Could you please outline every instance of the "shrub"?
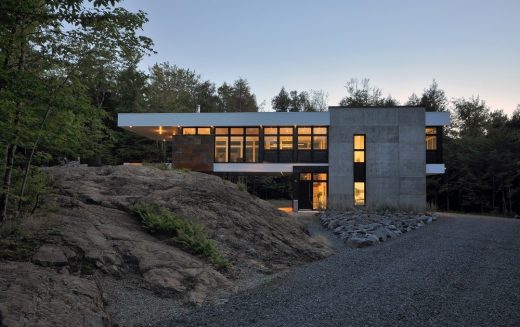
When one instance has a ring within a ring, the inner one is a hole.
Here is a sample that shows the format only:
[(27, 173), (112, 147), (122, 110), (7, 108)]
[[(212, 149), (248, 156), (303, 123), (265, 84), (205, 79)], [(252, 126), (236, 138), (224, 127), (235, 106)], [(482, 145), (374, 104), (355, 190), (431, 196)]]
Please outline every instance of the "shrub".
[(190, 221), (183, 217), (170, 211), (166, 208), (152, 204), (142, 203), (138, 203), (132, 209), (139, 217), (144, 228), (152, 234), (159, 234), (166, 235), (174, 243), (181, 246), (194, 254), (200, 254), (206, 257), (210, 258), (211, 262), (218, 268), (228, 268), (228, 262), (219, 253), (213, 240), (209, 239), (201, 225)]

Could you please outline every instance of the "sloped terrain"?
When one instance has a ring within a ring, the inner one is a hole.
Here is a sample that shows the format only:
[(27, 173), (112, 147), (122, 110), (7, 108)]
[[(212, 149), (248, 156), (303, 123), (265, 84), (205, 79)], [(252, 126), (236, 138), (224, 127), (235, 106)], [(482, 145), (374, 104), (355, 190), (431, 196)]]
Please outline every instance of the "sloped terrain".
[[(66, 316), (66, 310), (74, 311), (73, 319), (66, 321), (68, 325), (98, 325), (114, 323), (112, 318), (118, 315), (118, 303), (103, 286), (105, 279), (116, 279), (152, 293), (157, 296), (177, 299), (185, 303), (201, 303), (216, 290), (233, 288), (237, 281), (242, 280), (252, 273), (273, 273), (298, 264), (322, 258), (330, 254), (330, 250), (309, 237), (301, 224), (268, 203), (241, 190), (234, 184), (207, 174), (182, 171), (165, 171), (148, 167), (117, 166), (96, 168), (84, 167), (56, 167), (45, 170), (55, 178), (55, 192), (46, 197), (43, 208), (35, 213), (34, 219), (45, 219), (48, 223), (44, 233), (40, 232), (41, 245), (36, 250), (30, 262), (2, 262), (0, 269), (0, 318), (11, 325), (56, 325), (56, 317)], [(231, 263), (227, 270), (217, 270), (207, 258), (193, 254), (145, 231), (130, 208), (138, 202), (157, 204), (203, 226), (210, 239), (214, 240), (221, 255)], [(21, 271), (32, 278), (24, 279), (16, 271)], [(35, 305), (42, 301), (46, 302), (44, 306)]]

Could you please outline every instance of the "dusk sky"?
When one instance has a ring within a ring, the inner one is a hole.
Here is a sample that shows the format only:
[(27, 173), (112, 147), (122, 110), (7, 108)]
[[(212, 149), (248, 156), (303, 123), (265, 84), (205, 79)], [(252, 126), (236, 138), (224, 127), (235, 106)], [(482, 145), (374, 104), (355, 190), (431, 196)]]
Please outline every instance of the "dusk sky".
[(219, 85), (225, 81), (231, 83), (239, 77), (247, 78), (259, 104), (265, 101), (267, 110), (271, 107), (271, 99), (284, 86), (289, 90), (323, 90), (328, 93), (329, 105), (337, 105), (346, 92), (344, 86), (350, 78), (370, 78), (371, 84), (382, 89), (385, 96), (390, 94), (403, 104), (414, 91), (419, 95), (435, 78), (450, 99), (464, 96), (479, 95), (490, 107), (511, 113), (520, 102), (520, 0), (501, 0), (371, 1), (352, 0), (292, 1), (277, 0), (246, 1), (242, 0), (202, 1), (187, 0), (157, 1), (126, 0), (122, 5), (131, 10), (142, 10), (148, 13), (149, 23), (145, 24), (144, 34), (154, 39), (157, 54), (144, 58), (140, 68), (145, 70), (154, 63), (168, 61), (181, 67), (191, 69)]

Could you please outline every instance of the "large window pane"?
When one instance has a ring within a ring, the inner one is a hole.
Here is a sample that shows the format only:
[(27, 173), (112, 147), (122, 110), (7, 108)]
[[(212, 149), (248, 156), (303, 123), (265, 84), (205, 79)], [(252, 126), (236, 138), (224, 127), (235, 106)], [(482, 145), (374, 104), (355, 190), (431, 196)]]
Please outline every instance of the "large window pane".
[(231, 135), (243, 135), (244, 133), (244, 128), (231, 128)]
[(259, 133), (259, 128), (246, 128), (246, 134), (249, 135), (258, 135)]
[(227, 135), (228, 133), (228, 128), (215, 128), (215, 134), (218, 135)]
[(327, 181), (327, 173), (314, 173), (313, 175), (313, 179), (316, 181)]
[(298, 136), (298, 149), (301, 150), (311, 150), (311, 136)]
[(276, 150), (278, 149), (278, 145), (277, 136), (265, 136), (264, 139), (264, 149), (267, 150)]
[(294, 134), (293, 133), (293, 128), (291, 127), (280, 127), (279, 130), (279, 134), (290, 135)]
[(273, 127), (268, 127), (270, 128), (264, 128), (264, 134), (267, 135), (276, 135), (278, 133), (277, 128)]
[(246, 136), (246, 150), (245, 154), (246, 156), (245, 161), (248, 162), (258, 162), (259, 142), (259, 137), (257, 136)]
[(215, 139), (215, 162), (227, 162), (228, 152), (228, 137), (226, 136), (216, 136)]
[(210, 135), (211, 133), (211, 128), (207, 127), (201, 127), (203, 128), (198, 128), (198, 132), (197, 130), (198, 135)]
[(196, 128), (184, 128), (182, 129), (183, 135), (196, 135)]
[(282, 136), (284, 135), (280, 136), (280, 150), (290, 150), (292, 149), (293, 137), (291, 136)]
[(243, 137), (241, 136), (231, 136), (230, 139), (230, 162), (243, 162), (244, 158), (243, 153)]
[(311, 134), (311, 128), (309, 127), (299, 127), (298, 130), (298, 134), (300, 135)]
[(365, 136), (363, 135), (355, 135), (354, 138), (354, 149), (359, 150), (364, 150), (365, 146)]
[(354, 162), (357, 163), (364, 163), (365, 161), (365, 152), (363, 151), (354, 151)]
[(426, 135), (426, 149), (429, 150), (437, 150), (437, 136), (435, 135)]
[(316, 134), (326, 135), (327, 133), (327, 128), (325, 127), (314, 127), (313, 129), (313, 133)]
[(434, 135), (437, 134), (437, 129), (435, 128), (426, 128), (426, 134)]
[(326, 150), (327, 148), (327, 136), (313, 136), (313, 144), (314, 150)]
[(358, 182), (354, 183), (354, 205), (358, 206), (359, 205), (365, 205), (365, 183), (363, 182)]
[(325, 182), (314, 182), (313, 185), (313, 209), (316, 210), (322, 210), (326, 209), (327, 195), (327, 183)]
[(300, 173), (300, 180), (304, 180), (308, 181), (312, 180), (312, 173)]

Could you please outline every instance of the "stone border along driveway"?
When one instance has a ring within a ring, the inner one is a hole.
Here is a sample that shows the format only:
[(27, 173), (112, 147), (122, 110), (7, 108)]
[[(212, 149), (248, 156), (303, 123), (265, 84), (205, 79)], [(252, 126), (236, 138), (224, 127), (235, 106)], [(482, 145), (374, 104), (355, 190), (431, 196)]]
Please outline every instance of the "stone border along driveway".
[(322, 225), (344, 241), (349, 247), (358, 248), (374, 245), (387, 240), (393, 238), (421, 227), (438, 219), (434, 214), (417, 214), (402, 212), (390, 213), (392, 212), (376, 213), (372, 213), (362, 210), (353, 210), (355, 211), (341, 212), (328, 211), (321, 213), (319, 217)]

